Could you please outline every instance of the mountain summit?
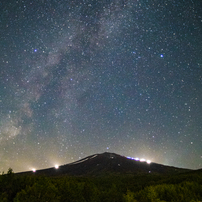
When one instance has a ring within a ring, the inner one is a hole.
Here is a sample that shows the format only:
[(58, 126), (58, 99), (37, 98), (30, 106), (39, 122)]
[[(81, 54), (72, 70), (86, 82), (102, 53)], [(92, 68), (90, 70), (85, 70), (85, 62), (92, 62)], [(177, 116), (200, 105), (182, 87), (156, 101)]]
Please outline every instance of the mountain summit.
[[(160, 173), (164, 174), (169, 173), (173, 173), (177, 172), (186, 171), (187, 169), (178, 168), (174, 167), (167, 166), (151, 162), (152, 163), (143, 162), (139, 161), (123, 156), (113, 153), (104, 152), (106, 153), (96, 154), (95, 154), (74, 162), (72, 163), (60, 166), (56, 169), (57, 168), (50, 168), (41, 170), (37, 170), (34, 174), (49, 175), (51, 176), (56, 175), (68, 175), (81, 176), (90, 175), (97, 176), (105, 174), (127, 174), (150, 173)], [(28, 173), (32, 173), (30, 172), (25, 172)]]

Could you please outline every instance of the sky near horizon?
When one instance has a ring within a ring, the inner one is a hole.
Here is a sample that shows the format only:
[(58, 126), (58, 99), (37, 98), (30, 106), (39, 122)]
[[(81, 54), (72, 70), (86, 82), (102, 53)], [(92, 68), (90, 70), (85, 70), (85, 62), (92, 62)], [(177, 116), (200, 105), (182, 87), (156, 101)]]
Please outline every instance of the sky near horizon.
[(173, 166), (196, 169), (202, 168), (202, 9), (202, 2), (198, 0), (161, 1), (125, 0), (77, 0), (73, 1), (47, 0), (13, 0), (0, 2), (0, 141), (0, 172), (5, 171), (10, 167), (16, 172), (51, 167), (55, 165), (66, 164), (96, 153), (113, 152), (121, 155), (148, 159), (154, 162)]

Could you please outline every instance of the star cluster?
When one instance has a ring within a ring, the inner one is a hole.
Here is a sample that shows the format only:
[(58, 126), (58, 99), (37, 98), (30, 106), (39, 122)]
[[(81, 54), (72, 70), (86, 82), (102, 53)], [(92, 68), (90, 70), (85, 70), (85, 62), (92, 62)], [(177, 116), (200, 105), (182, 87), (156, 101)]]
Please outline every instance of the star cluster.
[(89, 155), (106, 151), (114, 152), (122, 155), (150, 159), (155, 162), (169, 165), (196, 169), (202, 167), (202, 37), (202, 14), (200, 9), (202, 5), (200, 1), (178, 1), (106, 0), (102, 1), (90, 0), (63, 1), (57, 0), (42, 0), (32, 1), (12, 0), (14, 1), (0, 3), (0, 51), (0, 171), (6, 171), (10, 166), (15, 172), (28, 170), (34, 168), (39, 169), (69, 163)]

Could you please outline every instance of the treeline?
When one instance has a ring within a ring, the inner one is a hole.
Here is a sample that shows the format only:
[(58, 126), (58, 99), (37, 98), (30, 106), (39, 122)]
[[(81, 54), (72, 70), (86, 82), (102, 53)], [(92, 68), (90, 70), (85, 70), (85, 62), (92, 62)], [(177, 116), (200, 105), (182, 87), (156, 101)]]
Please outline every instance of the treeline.
[(18, 175), (13, 173), (11, 168), (7, 173), (0, 175), (0, 202), (48, 202), (115, 202), (163, 202), (167, 201), (178, 202), (182, 201), (185, 202), (197, 202), (202, 201), (202, 172), (193, 172), (185, 174), (173, 175), (168, 176), (151, 174), (145, 175), (111, 175), (100, 177), (71, 177), (67, 176), (55, 177), (51, 177), (32, 175)]

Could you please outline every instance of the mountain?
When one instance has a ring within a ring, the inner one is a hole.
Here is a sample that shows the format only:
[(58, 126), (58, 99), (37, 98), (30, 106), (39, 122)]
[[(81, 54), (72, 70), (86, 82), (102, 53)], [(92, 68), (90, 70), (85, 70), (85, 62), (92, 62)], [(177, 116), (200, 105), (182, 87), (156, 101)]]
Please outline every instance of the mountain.
[(17, 174), (33, 174), (37, 175), (58, 176), (62, 175), (83, 176), (89, 175), (92, 176), (97, 176), (107, 174), (129, 174), (152, 173), (157, 173), (161, 174), (176, 173), (182, 172), (189, 171), (188, 169), (184, 169), (175, 167), (167, 166), (151, 162), (152, 163), (142, 162), (113, 153), (104, 152), (106, 153), (96, 154), (92, 155), (72, 163), (60, 166), (56, 169), (55, 167), (46, 169), (38, 170), (34, 173), (30, 171)]

